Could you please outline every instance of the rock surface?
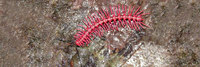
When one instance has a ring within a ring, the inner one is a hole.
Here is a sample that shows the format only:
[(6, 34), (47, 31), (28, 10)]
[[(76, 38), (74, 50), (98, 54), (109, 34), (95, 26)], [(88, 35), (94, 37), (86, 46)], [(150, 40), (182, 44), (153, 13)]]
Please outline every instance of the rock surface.
[[(200, 67), (200, 19), (200, 0), (0, 0), (0, 66), (3, 67), (57, 67), (55, 66), (64, 67), (112, 67), (110, 66), (117, 67), (183, 67), (187, 66)], [(138, 32), (121, 27), (119, 31), (108, 31), (102, 38), (97, 37), (90, 43), (88, 47), (79, 47), (74, 44), (74, 40), (73, 36), (76, 32), (77, 25), (82, 23), (81, 21), (85, 16), (89, 15), (102, 8), (106, 8), (110, 5), (115, 5), (122, 4), (134, 6), (135, 5), (140, 6), (144, 9), (147, 9), (144, 11), (151, 14), (145, 17), (145, 23), (151, 27), (145, 30)]]

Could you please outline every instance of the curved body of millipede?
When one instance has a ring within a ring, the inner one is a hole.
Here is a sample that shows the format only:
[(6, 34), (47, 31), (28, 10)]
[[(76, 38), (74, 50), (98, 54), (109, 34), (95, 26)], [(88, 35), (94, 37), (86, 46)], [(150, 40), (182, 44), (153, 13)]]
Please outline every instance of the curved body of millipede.
[(84, 46), (85, 43), (88, 47), (88, 45), (90, 42), (92, 37), (98, 36), (101, 37), (103, 35), (103, 31), (116, 30), (118, 30), (118, 27), (125, 27), (136, 30), (137, 31), (141, 31), (139, 30), (144, 29), (144, 26), (148, 27), (150, 26), (148, 26), (142, 22), (143, 20), (141, 16), (149, 14), (150, 13), (143, 13), (143, 11), (142, 9), (141, 11), (139, 6), (134, 12), (134, 7), (131, 8), (131, 6), (128, 7), (128, 12), (127, 10), (127, 6), (123, 5), (122, 6), (118, 5), (118, 6), (109, 7), (109, 9), (103, 9), (98, 11), (92, 16), (85, 17), (85, 21), (84, 19), (83, 22), (85, 25), (86, 26), (80, 25), (78, 25), (84, 29), (76, 29), (79, 30), (74, 36), (76, 45), (80, 46)]

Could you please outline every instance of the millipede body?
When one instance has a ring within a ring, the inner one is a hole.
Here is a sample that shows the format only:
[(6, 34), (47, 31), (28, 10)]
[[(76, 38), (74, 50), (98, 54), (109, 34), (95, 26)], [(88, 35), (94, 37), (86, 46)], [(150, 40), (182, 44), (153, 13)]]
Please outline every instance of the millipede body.
[(128, 6), (128, 9), (126, 5), (119, 5), (117, 6), (109, 6), (109, 8), (102, 9), (98, 11), (95, 12), (93, 16), (90, 15), (84, 18), (83, 23), (86, 25), (78, 25), (83, 29), (76, 29), (79, 30), (74, 36), (75, 40), (76, 38), (75, 44), (79, 46), (84, 46), (86, 43), (87, 47), (93, 37), (93, 40), (95, 36), (97, 36), (101, 37), (103, 35), (104, 31), (117, 30), (118, 30), (118, 27), (125, 27), (136, 30), (137, 31), (141, 31), (139, 30), (144, 29), (144, 25), (145, 27), (149, 27), (149, 26), (143, 23), (142, 15), (146, 15), (150, 13), (144, 13), (143, 10), (140, 10), (140, 7), (139, 7), (134, 10), (135, 7)]

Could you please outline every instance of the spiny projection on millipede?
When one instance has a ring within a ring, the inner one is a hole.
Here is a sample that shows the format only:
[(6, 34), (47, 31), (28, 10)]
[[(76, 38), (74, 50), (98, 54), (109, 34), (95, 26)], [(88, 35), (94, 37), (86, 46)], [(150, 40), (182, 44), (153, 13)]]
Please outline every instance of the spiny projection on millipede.
[(139, 6), (137, 9), (134, 5), (133, 7), (124, 5), (119, 5), (115, 6), (109, 6), (109, 8), (102, 9), (98, 11), (95, 12), (93, 16), (90, 15), (86, 17), (85, 18), (82, 22), (85, 24), (83, 25), (77, 25), (81, 27), (81, 30), (80, 28), (76, 29), (79, 31), (74, 35), (75, 40), (76, 38), (75, 44), (79, 46), (81, 46), (88, 45), (90, 42), (92, 38), (93, 40), (95, 36), (99, 36), (99, 37), (103, 36), (103, 33), (112, 30), (118, 30), (118, 27), (129, 28), (134, 30), (139, 31), (143, 29), (145, 29), (145, 27), (149, 27), (149, 26), (143, 23), (142, 15), (143, 16), (148, 14), (150, 13), (146, 13), (142, 12), (145, 10), (140, 10), (141, 7)]

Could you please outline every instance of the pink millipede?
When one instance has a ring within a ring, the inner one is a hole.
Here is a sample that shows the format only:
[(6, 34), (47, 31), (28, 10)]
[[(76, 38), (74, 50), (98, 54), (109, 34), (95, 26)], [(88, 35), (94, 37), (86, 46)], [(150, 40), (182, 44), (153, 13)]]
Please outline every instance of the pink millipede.
[[(142, 26), (150, 27), (148, 26), (142, 22), (143, 20), (141, 16), (149, 14), (150, 13), (143, 13), (143, 10), (139, 11), (140, 9), (140, 7), (137, 8), (133, 14), (134, 7), (135, 8), (133, 5), (132, 9), (130, 5), (128, 8), (128, 14), (127, 11), (127, 6), (123, 5), (120, 7), (120, 5), (112, 7), (110, 5), (109, 10), (107, 8), (100, 10), (96, 12), (95, 12), (94, 16), (89, 15), (88, 17), (85, 17), (85, 22), (83, 19), (83, 24), (84, 22), (85, 26), (81, 25), (77, 25), (79, 26), (83, 28), (84, 29), (76, 29), (79, 30), (74, 36), (76, 45), (80, 46), (84, 46), (85, 43), (88, 47), (88, 45), (90, 42), (92, 36), (94, 40), (95, 35), (101, 37), (103, 34), (103, 30), (105, 31), (114, 30), (118, 30), (118, 27), (126, 27), (126, 26), (130, 28), (131, 29), (135, 29), (136, 31), (140, 31), (140, 28), (143, 29), (145, 28)], [(119, 9), (121, 8), (121, 10)]]

